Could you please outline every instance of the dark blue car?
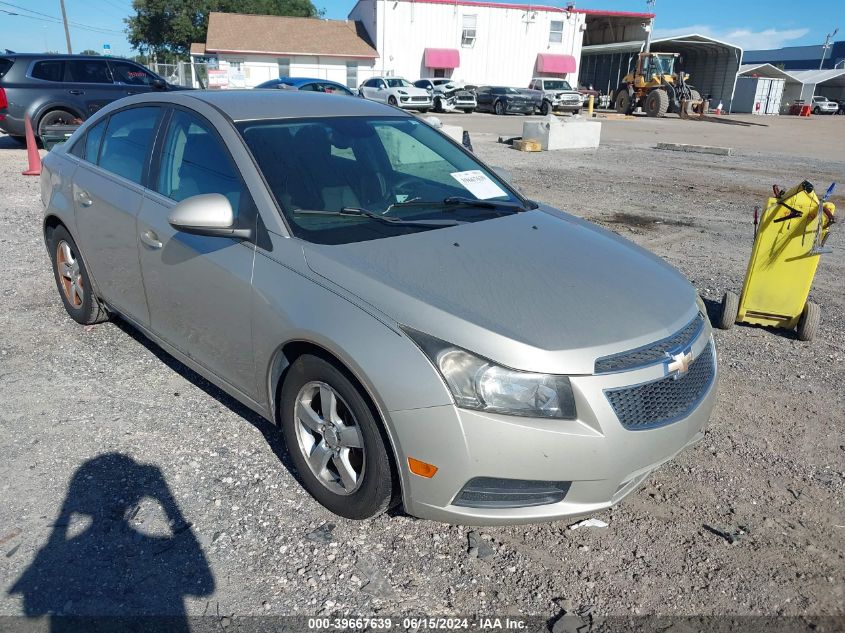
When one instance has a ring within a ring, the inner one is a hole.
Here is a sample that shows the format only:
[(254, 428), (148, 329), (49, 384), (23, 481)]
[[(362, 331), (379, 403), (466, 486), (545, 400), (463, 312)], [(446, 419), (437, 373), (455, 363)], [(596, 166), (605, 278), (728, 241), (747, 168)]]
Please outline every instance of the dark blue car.
[(270, 88), (299, 90), (319, 92), (349, 96), (357, 96), (350, 89), (339, 83), (323, 79), (314, 78), (290, 77), (285, 77), (267, 81), (256, 86), (257, 89), (266, 89)]

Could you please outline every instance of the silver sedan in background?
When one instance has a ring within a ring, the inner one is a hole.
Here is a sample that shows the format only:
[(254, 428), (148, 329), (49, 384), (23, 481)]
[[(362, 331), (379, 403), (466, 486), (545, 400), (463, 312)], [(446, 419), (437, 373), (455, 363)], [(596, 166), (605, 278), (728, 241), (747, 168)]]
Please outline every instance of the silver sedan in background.
[(102, 109), (45, 159), (40, 191), (45, 208), (44, 233), (61, 299), (73, 320), (89, 325), (118, 314), (175, 357), (266, 418), (278, 423), (303, 486), (323, 505), (343, 517), (367, 519), (400, 502), (412, 515), (465, 524), (518, 523), (582, 515), (606, 508), (632, 492), (651, 471), (702, 437), (716, 394), (716, 358), (708, 319), (693, 287), (663, 260), (590, 223), (527, 199), (472, 154), (416, 117), (368, 100), (341, 99), (295, 91), (196, 91), (128, 97)]

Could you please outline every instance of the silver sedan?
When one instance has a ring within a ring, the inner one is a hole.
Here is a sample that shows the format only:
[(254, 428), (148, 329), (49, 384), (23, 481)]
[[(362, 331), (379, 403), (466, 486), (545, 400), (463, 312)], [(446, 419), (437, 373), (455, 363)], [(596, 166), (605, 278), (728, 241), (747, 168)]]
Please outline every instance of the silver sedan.
[(541, 521), (596, 512), (624, 498), (661, 464), (700, 439), (715, 400), (717, 368), (709, 322), (693, 287), (663, 260), (588, 222), (527, 199), (474, 155), (415, 117), (372, 101), (286, 91), (193, 91), (128, 97), (103, 108), (45, 158), (41, 183), (45, 236), (61, 300), (73, 320), (88, 325), (119, 315), (186, 365), (279, 426), (303, 485), (317, 501), (339, 515), (363, 520), (401, 502), (411, 515), (458, 523), (487, 524)]

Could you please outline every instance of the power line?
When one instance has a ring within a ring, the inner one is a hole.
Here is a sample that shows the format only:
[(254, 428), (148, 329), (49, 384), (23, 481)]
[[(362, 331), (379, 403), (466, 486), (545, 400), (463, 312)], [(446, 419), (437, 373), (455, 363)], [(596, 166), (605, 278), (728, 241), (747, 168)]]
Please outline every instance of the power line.
[[(40, 12), (7, 2), (0, 0), (0, 4), (14, 8), (18, 10), (24, 11), (43, 17), (37, 18), (34, 16), (23, 14), (16, 14), (21, 17), (28, 17), (34, 19), (40, 19), (43, 21), (50, 21), (54, 23), (62, 24), (64, 22), (61, 18)], [(69, 25), (75, 28), (91, 31), (106, 33), (122, 34), (123, 31), (102, 27), (98, 27), (82, 24), (76, 22), (68, 21)]]

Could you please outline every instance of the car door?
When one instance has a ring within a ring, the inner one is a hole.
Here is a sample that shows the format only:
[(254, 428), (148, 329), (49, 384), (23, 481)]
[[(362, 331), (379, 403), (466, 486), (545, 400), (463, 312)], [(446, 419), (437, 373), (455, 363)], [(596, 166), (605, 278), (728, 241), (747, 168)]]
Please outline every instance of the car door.
[(476, 92), (477, 109), (486, 110), (490, 110), (492, 106), (492, 100), (491, 89), (488, 87), (479, 87)]
[(180, 232), (168, 223), (169, 213), (178, 202), (199, 194), (220, 193), (228, 198), (239, 223), (254, 226), (257, 218), (253, 202), (225, 145), (208, 120), (191, 111), (173, 108), (154, 152), (159, 158), (138, 218), (140, 262), (150, 315), (150, 331), (243, 393), (254, 398), (256, 393), (252, 346), (251, 313), (251, 279), (255, 250), (253, 243), (234, 238), (202, 236)]
[(138, 106), (117, 111), (87, 131), (84, 158), (74, 175), (73, 191), (77, 237), (85, 260), (103, 299), (114, 309), (143, 325), (149, 324), (149, 319), (138, 257), (136, 221), (144, 195), (142, 184), (146, 177), (150, 154), (162, 109), (157, 106)]
[(374, 100), (378, 100), (378, 86), (383, 83), (378, 79), (368, 79), (362, 86), (362, 92), (366, 98)]
[(86, 118), (104, 106), (126, 95), (114, 84), (106, 59), (72, 58), (65, 61), (65, 80), (68, 92), (77, 97), (84, 103)]

